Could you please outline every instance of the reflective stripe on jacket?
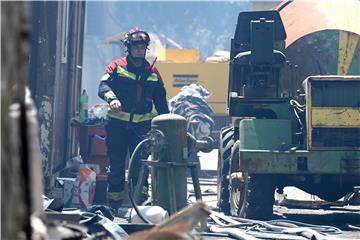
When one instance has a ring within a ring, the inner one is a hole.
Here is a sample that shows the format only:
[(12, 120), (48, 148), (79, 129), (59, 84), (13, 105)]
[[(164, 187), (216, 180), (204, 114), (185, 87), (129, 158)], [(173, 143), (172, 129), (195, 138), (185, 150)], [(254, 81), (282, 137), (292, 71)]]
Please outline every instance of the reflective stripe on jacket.
[(135, 123), (151, 120), (152, 118), (153, 117), (151, 111), (150, 113), (140, 114), (133, 114), (132, 119), (131, 118), (131, 113), (123, 112), (116, 112), (112, 111), (110, 107), (109, 107), (107, 116), (108, 115), (110, 117), (125, 121), (129, 122), (130, 120)]
[(126, 194), (125, 191), (120, 191), (122, 192), (107, 192), (107, 199), (115, 201), (121, 201), (125, 199), (126, 198)]
[(146, 60), (145, 66), (141, 68), (137, 68), (128, 62), (126, 58), (121, 58), (110, 63), (107, 68), (105, 73), (101, 79), (99, 87), (99, 96), (109, 103), (115, 99), (121, 101), (121, 112), (117, 113), (114, 112), (109, 109), (108, 114), (109, 117), (125, 121), (130, 121), (136, 123), (151, 120), (153, 104), (154, 104), (158, 114), (168, 113), (169, 111), (167, 103), (165, 89), (160, 75), (155, 66), (150, 70), (150, 65)]

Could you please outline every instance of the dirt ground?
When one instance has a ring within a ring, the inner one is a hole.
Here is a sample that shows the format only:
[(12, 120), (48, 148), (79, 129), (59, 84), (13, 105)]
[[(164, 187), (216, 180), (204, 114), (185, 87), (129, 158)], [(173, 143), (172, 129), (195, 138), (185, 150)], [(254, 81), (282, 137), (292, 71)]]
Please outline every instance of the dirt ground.
[[(341, 230), (341, 234), (333, 235), (339, 239), (360, 239), (360, 231), (348, 227), (349, 225), (360, 226), (360, 206), (350, 206), (352, 205), (340, 206), (339, 202), (332, 206), (330, 205), (324, 205), (325, 203), (315, 196), (306, 193), (294, 187), (286, 187), (284, 190), (284, 195), (280, 196), (276, 195), (276, 198), (281, 199), (285, 199), (281, 205), (275, 205), (273, 219), (283, 219), (301, 222), (309, 224), (326, 225), (336, 227)], [(201, 185), (201, 191), (206, 194), (203, 198), (212, 209), (217, 209), (216, 202), (216, 174), (215, 174), (217, 167), (217, 149), (207, 154), (203, 153), (200, 154), (200, 160), (204, 178), (202, 182), (212, 182), (214, 185)], [(191, 193), (192, 187), (189, 183), (188, 188)], [(190, 200), (195, 201), (194, 196)]]

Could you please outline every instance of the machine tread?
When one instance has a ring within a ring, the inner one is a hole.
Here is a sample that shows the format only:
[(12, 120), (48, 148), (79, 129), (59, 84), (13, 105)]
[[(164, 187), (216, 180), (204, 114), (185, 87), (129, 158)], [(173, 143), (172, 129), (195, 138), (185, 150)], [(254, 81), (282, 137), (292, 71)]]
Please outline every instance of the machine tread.
[(222, 129), (220, 134), (219, 143), (218, 167), (218, 202), (219, 210), (225, 213), (225, 214), (229, 214), (230, 210), (229, 197), (229, 181), (228, 177), (230, 166), (231, 150), (234, 143), (234, 139), (233, 138), (234, 134), (234, 130), (232, 127), (228, 127)]

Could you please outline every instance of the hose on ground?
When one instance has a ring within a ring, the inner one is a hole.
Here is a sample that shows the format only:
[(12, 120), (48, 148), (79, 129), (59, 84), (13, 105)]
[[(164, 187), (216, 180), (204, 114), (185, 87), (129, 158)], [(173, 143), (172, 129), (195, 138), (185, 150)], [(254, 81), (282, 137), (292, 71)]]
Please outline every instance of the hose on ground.
[[(238, 239), (243, 239), (245, 236), (236, 234), (240, 231), (252, 236), (259, 238), (284, 239), (284, 234), (290, 239), (298, 239), (304, 237), (301, 239), (329, 239), (330, 235), (327, 233), (336, 234), (340, 234), (341, 230), (335, 227), (323, 225), (315, 225), (299, 222), (287, 220), (281, 220), (261, 221), (242, 218), (226, 216), (220, 213), (212, 212), (210, 218), (216, 223), (210, 227), (210, 230), (216, 232), (227, 233)], [(229, 231), (231, 228), (235, 228), (238, 230), (234, 232), (233, 230)]]

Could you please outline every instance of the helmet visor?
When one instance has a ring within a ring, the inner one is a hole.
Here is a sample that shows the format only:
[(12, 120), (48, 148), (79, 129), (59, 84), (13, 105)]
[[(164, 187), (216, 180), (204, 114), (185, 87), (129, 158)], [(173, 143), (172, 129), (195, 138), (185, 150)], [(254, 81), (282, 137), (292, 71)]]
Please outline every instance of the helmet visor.
[(149, 36), (148, 34), (144, 32), (139, 31), (137, 32), (131, 33), (129, 36), (129, 42), (130, 42), (134, 44), (146, 44), (146, 46), (149, 42)]

